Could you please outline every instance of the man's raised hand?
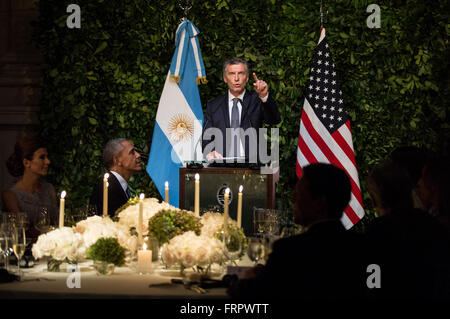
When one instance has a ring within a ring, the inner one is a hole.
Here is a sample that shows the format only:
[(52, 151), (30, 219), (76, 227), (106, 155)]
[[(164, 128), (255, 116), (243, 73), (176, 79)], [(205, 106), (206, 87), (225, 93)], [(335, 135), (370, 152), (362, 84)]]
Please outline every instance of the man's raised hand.
[(262, 80), (259, 80), (255, 73), (253, 73), (253, 76), (255, 81), (254, 86), (255, 90), (258, 94), (261, 99), (265, 98), (267, 96), (268, 92), (268, 86), (266, 82)]

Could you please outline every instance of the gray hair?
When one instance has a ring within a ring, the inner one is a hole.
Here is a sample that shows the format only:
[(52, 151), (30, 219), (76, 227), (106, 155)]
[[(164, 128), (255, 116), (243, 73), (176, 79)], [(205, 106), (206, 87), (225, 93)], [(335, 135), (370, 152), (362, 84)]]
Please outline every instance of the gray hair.
[(103, 152), (103, 160), (105, 165), (107, 169), (110, 169), (114, 164), (114, 156), (117, 156), (123, 151), (124, 147), (121, 143), (127, 141), (126, 139), (122, 138), (117, 138), (115, 139), (109, 140), (106, 145)]
[(223, 66), (223, 75), (224, 77), (226, 73), (226, 69), (228, 65), (243, 64), (244, 64), (246, 70), (247, 76), (249, 73), (248, 69), (248, 65), (247, 63), (244, 59), (236, 57), (233, 57), (233, 58), (226, 60)]

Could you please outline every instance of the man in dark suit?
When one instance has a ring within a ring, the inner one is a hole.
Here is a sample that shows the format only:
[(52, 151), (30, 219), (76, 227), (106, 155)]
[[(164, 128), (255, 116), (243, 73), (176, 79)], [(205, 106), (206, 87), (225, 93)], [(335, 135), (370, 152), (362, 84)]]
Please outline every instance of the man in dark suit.
[[(202, 141), (203, 152), (207, 160), (215, 158), (232, 157), (244, 157), (256, 162), (258, 139), (258, 129), (262, 127), (263, 123), (276, 124), (280, 123), (280, 115), (276, 103), (269, 94), (267, 83), (258, 79), (254, 72), (253, 75), (255, 81), (254, 86), (254, 91), (247, 91), (245, 87), (249, 79), (248, 65), (245, 60), (238, 58), (233, 58), (226, 61), (223, 68), (223, 80), (227, 84), (229, 89), (227, 93), (212, 100), (206, 107)], [(253, 128), (257, 130), (247, 130)]]
[[(103, 159), (109, 175), (108, 182), (108, 215), (113, 217), (116, 210), (126, 203), (131, 196), (131, 193), (128, 187), (128, 182), (131, 176), (142, 169), (140, 158), (141, 155), (137, 152), (131, 142), (123, 138), (119, 138), (108, 141), (103, 152)], [(95, 185), (90, 200), (90, 204), (97, 206), (97, 214), (101, 215), (103, 211), (103, 176)]]
[(332, 165), (319, 163), (310, 165), (303, 168), (304, 175), (297, 183), (293, 197), (294, 207), (294, 221), (307, 229), (304, 233), (276, 241), (265, 266), (254, 267), (247, 274), (247, 278), (233, 283), (228, 292), (232, 297), (249, 298), (261, 297), (272, 298), (319, 299), (363, 298), (366, 296), (366, 276), (367, 262), (364, 254), (369, 248), (365, 246), (361, 236), (345, 229), (340, 221), (342, 214), (350, 199), (351, 193), (351, 187), (349, 179), (344, 171)]

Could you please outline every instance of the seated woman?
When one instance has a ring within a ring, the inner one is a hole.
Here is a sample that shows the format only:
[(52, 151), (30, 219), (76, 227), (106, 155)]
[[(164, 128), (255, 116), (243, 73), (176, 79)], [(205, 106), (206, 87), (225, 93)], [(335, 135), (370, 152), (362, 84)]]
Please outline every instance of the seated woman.
[(6, 162), (7, 169), (11, 175), (20, 178), (11, 188), (3, 192), (2, 197), (5, 211), (14, 212), (26, 212), (29, 223), (27, 234), (32, 238), (37, 238), (40, 233), (34, 226), (39, 219), (42, 210), (47, 208), (51, 224), (56, 224), (58, 216), (57, 213), (57, 204), (55, 190), (52, 184), (45, 182), (43, 178), (47, 173), (50, 162), (46, 148), (42, 141), (32, 137), (24, 137), (17, 142), (13, 153)]

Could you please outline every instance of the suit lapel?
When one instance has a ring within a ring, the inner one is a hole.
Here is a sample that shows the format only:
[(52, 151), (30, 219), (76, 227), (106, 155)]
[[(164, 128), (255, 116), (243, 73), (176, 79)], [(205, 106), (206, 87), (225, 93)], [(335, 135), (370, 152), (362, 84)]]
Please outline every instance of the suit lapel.
[(244, 121), (247, 115), (250, 101), (250, 94), (246, 91), (243, 98), (243, 102), (241, 116), (240, 123), (241, 123), (240, 127), (245, 128), (245, 123)]
[(109, 171), (110, 176), (109, 178), (109, 182), (111, 186), (111, 189), (113, 189), (117, 192), (115, 193), (123, 199), (121, 200), (125, 199), (126, 201), (128, 200), (127, 196), (120, 183), (116, 176), (110, 172)]
[(225, 126), (226, 128), (230, 128), (231, 126), (230, 121), (229, 110), (228, 97), (228, 93), (224, 95), (223, 100), (221, 104), (222, 104), (223, 117), (225, 120)]

